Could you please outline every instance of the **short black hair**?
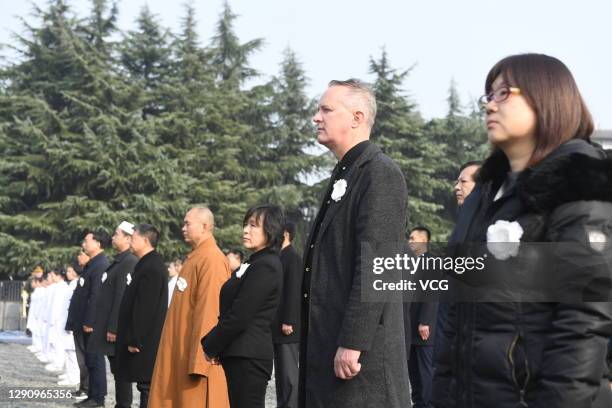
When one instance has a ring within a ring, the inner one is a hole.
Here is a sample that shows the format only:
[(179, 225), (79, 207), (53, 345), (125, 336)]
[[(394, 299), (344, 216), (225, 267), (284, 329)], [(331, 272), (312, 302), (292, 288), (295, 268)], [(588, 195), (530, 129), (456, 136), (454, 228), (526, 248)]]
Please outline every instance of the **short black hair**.
[(472, 166), (479, 166), (479, 168), (482, 164), (482, 161), (471, 161), (464, 163), (459, 169), (459, 173), (460, 173), (466, 168)]
[(431, 233), (429, 229), (425, 227), (421, 226), (417, 226), (413, 228), (412, 228), (409, 233), (410, 234), (415, 231), (419, 231), (427, 233), (426, 234), (428, 243), (430, 240), (431, 242)]
[(231, 249), (228, 251), (228, 255), (230, 253), (236, 254), (239, 258), (241, 262), (244, 260), (244, 253), (242, 250), (238, 249)]
[(77, 261), (76, 260), (72, 262), (71, 262), (69, 266), (72, 267), (72, 268), (77, 275), (81, 275), (82, 274), (83, 268), (79, 265)]
[(86, 237), (88, 234), (92, 234), (93, 239), (98, 242), (100, 243), (100, 247), (103, 249), (107, 248), (110, 244), (111, 242), (110, 235), (104, 230), (100, 229), (97, 229), (93, 230), (88, 230), (85, 234)]
[(294, 240), (296, 231), (296, 225), (294, 222), (288, 221), (287, 221), (284, 226), (284, 232), (286, 231), (289, 235), (289, 241), (291, 242)]
[(142, 236), (146, 238), (149, 242), (153, 248), (156, 248), (160, 237), (159, 231), (153, 226), (149, 224), (143, 223), (144, 224), (139, 224), (133, 229), (136, 231)]
[(243, 221), (243, 225), (246, 225), (249, 219), (253, 217), (259, 222), (263, 216), (263, 228), (266, 239), (266, 247), (270, 248), (277, 252), (280, 251), (283, 241), (283, 236), (285, 221), (283, 210), (279, 206), (272, 204), (264, 204), (249, 208), (246, 213)]

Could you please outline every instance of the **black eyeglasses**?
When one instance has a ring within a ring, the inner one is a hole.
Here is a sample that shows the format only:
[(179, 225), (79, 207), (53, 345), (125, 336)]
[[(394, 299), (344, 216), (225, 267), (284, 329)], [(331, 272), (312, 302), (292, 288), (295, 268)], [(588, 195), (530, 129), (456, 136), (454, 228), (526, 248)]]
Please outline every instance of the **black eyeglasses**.
[(521, 89), (514, 87), (509, 87), (505, 86), (497, 89), (487, 94), (481, 96), (478, 101), (478, 105), (482, 111), (486, 110), (486, 107), (489, 102), (494, 101), (497, 103), (501, 103), (508, 99), (511, 94), (521, 94)]

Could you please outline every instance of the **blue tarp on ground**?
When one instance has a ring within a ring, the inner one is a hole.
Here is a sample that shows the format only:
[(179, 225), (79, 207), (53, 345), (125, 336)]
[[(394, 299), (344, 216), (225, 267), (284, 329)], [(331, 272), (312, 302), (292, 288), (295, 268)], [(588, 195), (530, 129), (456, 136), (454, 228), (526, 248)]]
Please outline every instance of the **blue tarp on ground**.
[(0, 343), (8, 343), (31, 344), (31, 338), (26, 335), (24, 331), (0, 331)]

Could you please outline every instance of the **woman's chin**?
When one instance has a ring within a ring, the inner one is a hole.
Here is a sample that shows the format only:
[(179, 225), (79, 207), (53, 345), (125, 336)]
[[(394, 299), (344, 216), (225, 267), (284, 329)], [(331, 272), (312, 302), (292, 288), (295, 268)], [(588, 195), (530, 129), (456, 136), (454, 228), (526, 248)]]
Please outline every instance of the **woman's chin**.
[(489, 143), (497, 147), (499, 147), (504, 144), (507, 140), (507, 138), (501, 135), (497, 134), (497, 132), (489, 132), (488, 131), (487, 136)]

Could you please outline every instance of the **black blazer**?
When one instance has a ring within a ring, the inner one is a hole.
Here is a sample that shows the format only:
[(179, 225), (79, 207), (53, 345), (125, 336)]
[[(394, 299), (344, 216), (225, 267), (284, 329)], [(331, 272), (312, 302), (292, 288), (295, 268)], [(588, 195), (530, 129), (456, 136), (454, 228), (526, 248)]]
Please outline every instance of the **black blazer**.
[[(281, 251), (280, 258), (283, 270), (283, 284), (281, 296), (278, 307), (277, 313), (273, 322), (272, 329), (273, 340), (274, 344), (299, 343), (300, 337), (301, 288), (303, 276), (302, 259), (293, 246), (289, 245)], [(293, 326), (293, 333), (288, 336), (284, 335), (281, 330), (282, 324), (288, 324)]]
[(230, 279), (222, 286), (220, 293), (220, 316), (218, 324), (202, 339), (203, 350), (209, 357), (244, 357), (258, 359), (273, 359), (273, 346), (271, 328), (271, 324), (277, 310), (282, 286), (282, 266), (278, 255), (270, 249), (266, 248), (255, 253), (246, 261), (250, 265), (239, 279), (236, 275), (239, 270), (233, 272)]
[(90, 260), (85, 266), (71, 299), (69, 307), (69, 312), (65, 328), (66, 330), (79, 331), (83, 331), (82, 326), (85, 325), (92, 327), (95, 320), (94, 312), (97, 305), (97, 298), (101, 285), (101, 277), (110, 264), (106, 255), (102, 252)]
[[(115, 355), (117, 362), (116, 376), (122, 381), (131, 382), (144, 382), (151, 381), (156, 355), (167, 310), (168, 288), (167, 290), (168, 272), (162, 257), (158, 252), (152, 251), (141, 258), (135, 266), (131, 282), (125, 289), (119, 313), (117, 338)], [(140, 353), (132, 353), (128, 352), (128, 346), (139, 347)]]

